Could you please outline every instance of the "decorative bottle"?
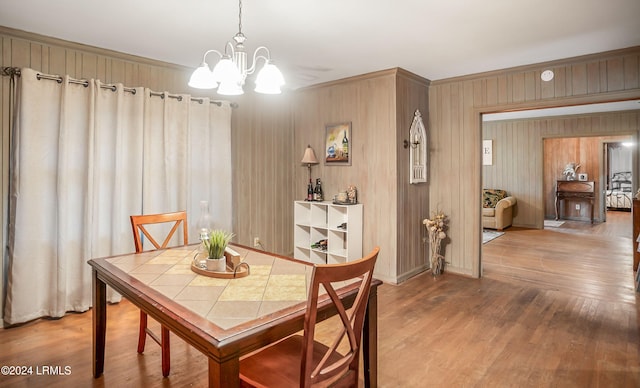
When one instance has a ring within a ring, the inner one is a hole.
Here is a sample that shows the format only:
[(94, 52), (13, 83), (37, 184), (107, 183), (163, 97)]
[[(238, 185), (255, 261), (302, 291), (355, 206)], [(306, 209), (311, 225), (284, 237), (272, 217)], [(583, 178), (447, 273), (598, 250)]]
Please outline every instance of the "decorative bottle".
[(209, 234), (210, 236), (212, 222), (211, 221), (211, 217), (209, 211), (209, 206), (208, 201), (202, 200), (200, 203), (200, 216), (197, 222), (197, 227), (198, 231), (199, 239), (201, 243), (194, 257), (194, 263), (197, 267), (201, 267), (201, 261), (207, 258), (208, 255), (204, 246), (204, 241), (209, 239)]
[(314, 201), (323, 201), (323, 192), (320, 178), (317, 178), (316, 181), (316, 185), (314, 191)]
[(348, 158), (349, 154), (349, 143), (348, 139), (346, 135), (346, 131), (344, 131), (342, 142), (343, 154), (344, 158)]
[(310, 178), (308, 185), (307, 192), (307, 196), (306, 200), (309, 201), (313, 201), (314, 197), (314, 191), (312, 183), (312, 181)]
[(200, 217), (198, 220), (197, 225), (199, 236), (200, 241), (203, 241), (209, 238), (209, 234), (211, 230), (211, 217), (209, 211), (209, 205), (207, 200), (201, 200), (200, 203)]

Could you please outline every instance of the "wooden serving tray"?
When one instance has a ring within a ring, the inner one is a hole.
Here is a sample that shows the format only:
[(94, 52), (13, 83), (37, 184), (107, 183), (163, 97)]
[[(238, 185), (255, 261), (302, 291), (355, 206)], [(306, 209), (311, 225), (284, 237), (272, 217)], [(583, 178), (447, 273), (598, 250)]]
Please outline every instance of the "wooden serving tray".
[(225, 255), (227, 264), (226, 271), (211, 271), (197, 266), (192, 261), (191, 270), (201, 275), (210, 277), (227, 279), (240, 278), (248, 276), (250, 272), (249, 265), (242, 262), (239, 254), (231, 248), (227, 247), (226, 246), (224, 254)]
[(224, 272), (220, 271), (210, 271), (206, 269), (201, 268), (192, 263), (191, 266), (191, 270), (201, 275), (210, 277), (228, 279), (240, 278), (248, 276), (250, 272), (248, 264), (244, 263), (237, 266), (234, 270), (228, 266)]

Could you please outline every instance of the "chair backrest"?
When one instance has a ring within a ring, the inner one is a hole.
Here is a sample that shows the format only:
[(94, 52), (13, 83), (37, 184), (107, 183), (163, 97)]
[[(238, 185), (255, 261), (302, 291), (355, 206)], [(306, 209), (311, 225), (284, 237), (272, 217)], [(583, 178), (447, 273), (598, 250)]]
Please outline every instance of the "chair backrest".
[[(143, 252), (142, 236), (141, 233), (145, 236), (148, 241), (152, 243), (155, 249), (160, 249), (167, 248), (167, 246), (180, 225), (182, 224), (183, 234), (183, 244), (188, 245), (188, 228), (186, 211), (178, 211), (178, 212), (144, 215), (134, 215), (130, 216), (133, 231), (135, 248), (136, 253)], [(161, 224), (162, 223), (173, 223), (173, 225), (161, 244), (158, 243), (144, 225), (157, 224)]]
[[(344, 374), (348, 369), (358, 371), (359, 355), (364, 319), (371, 286), (374, 267), (380, 249), (376, 246), (370, 254), (358, 260), (341, 264), (316, 265), (312, 275), (304, 326), (304, 343), (301, 368), (301, 386), (307, 387), (320, 382), (335, 379)], [(318, 300), (321, 284), (335, 306), (342, 324), (331, 344), (318, 363), (313, 360), (313, 346), (318, 307)], [(352, 306), (348, 311), (336, 293), (331, 283), (351, 281), (359, 281), (359, 289)], [(336, 358), (334, 352), (340, 346), (342, 357)]]

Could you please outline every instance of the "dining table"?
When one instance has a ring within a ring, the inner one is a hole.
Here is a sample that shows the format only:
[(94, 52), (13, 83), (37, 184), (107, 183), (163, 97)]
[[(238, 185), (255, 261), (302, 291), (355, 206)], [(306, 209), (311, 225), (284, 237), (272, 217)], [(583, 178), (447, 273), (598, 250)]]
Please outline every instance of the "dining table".
[[(133, 304), (208, 357), (208, 383), (210, 387), (240, 387), (240, 357), (302, 330), (303, 326), (313, 264), (276, 254), (236, 244), (230, 246), (247, 269), (246, 276), (225, 278), (207, 276), (201, 271), (194, 271), (193, 262), (200, 246), (196, 244), (172, 248), (92, 259), (87, 262), (92, 267), (93, 307), (93, 376), (98, 379), (105, 372), (105, 354), (107, 323), (107, 285), (119, 293)], [(365, 318), (362, 342), (364, 383), (366, 387), (377, 387), (377, 289), (383, 282), (373, 278)], [(358, 290), (356, 282), (344, 282), (333, 286), (347, 307), (352, 305)], [(319, 299), (318, 320), (325, 320), (335, 315), (337, 311), (326, 294)]]

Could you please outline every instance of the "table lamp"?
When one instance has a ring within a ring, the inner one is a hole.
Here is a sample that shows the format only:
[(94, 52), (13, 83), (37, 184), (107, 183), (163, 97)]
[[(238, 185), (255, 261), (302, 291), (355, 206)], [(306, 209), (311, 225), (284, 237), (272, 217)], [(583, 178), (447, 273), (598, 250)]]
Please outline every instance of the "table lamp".
[(301, 161), (301, 163), (306, 164), (308, 168), (309, 174), (309, 179), (311, 182), (311, 165), (314, 165), (319, 163), (313, 150), (309, 144), (305, 150), (304, 155)]

